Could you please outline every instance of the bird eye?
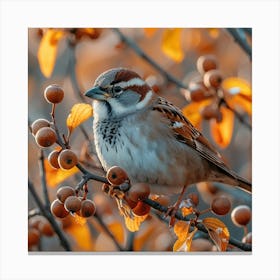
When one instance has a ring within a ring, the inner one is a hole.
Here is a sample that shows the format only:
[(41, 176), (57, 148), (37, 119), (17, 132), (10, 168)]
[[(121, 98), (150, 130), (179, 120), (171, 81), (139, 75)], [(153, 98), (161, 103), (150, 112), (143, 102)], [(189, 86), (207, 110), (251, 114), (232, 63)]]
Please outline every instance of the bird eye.
[(114, 86), (113, 89), (113, 93), (120, 93), (124, 90), (119, 86)]

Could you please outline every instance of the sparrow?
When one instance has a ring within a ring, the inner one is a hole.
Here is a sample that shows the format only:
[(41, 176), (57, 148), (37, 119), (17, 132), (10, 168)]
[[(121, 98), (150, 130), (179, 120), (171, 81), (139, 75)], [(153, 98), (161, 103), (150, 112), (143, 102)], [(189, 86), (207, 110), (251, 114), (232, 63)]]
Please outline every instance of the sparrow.
[(84, 94), (93, 100), (93, 108), (94, 114), (93, 129), (96, 152), (104, 169), (107, 170), (111, 167), (116, 165), (126, 170), (132, 183), (137, 182), (145, 182), (152, 185), (172, 187), (177, 186), (183, 187), (181, 195), (184, 193), (186, 186), (196, 183), (206, 181), (219, 182), (240, 188), (251, 193), (251, 183), (238, 175), (225, 164), (221, 156), (199, 130), (195, 128), (187, 118), (182, 114), (181, 110), (165, 99), (155, 94), (150, 86), (134, 71), (124, 68), (115, 68), (102, 73), (96, 80), (93, 87)]

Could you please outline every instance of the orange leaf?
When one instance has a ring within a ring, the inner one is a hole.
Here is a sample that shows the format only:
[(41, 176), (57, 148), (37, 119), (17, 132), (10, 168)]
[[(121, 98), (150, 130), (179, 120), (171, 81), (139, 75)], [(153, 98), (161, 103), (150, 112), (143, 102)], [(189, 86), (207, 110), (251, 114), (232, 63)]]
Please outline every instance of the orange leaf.
[(181, 210), (182, 214), (184, 217), (193, 213), (193, 208), (191, 207), (182, 207)]
[(210, 124), (211, 134), (216, 143), (222, 148), (226, 148), (229, 144), (232, 138), (234, 123), (234, 113), (230, 110), (224, 107), (221, 107), (220, 110), (222, 114), (222, 120), (223, 121), (219, 122), (215, 119), (210, 119)]
[(39, 64), (41, 71), (45, 77), (49, 78), (51, 75), (53, 71), (55, 64), (57, 53), (57, 49), (59, 40), (63, 37), (64, 33), (63, 31), (59, 30), (52, 29), (48, 29), (44, 34), (40, 43), (37, 55)]
[(73, 223), (68, 227), (64, 230), (69, 234), (70, 234), (75, 241), (75, 250), (86, 251), (91, 251), (94, 249), (93, 245), (93, 241), (91, 238), (91, 234), (89, 229), (86, 223), (87, 222), (80, 219), (82, 219), (87, 220), (84, 218), (78, 217), (74, 217), (78, 215), (73, 216)]
[(76, 167), (74, 167), (68, 170), (56, 169), (52, 167), (49, 163), (47, 159), (45, 159), (44, 162), (45, 169), (46, 175), (46, 179), (47, 185), (51, 187), (55, 187), (62, 182), (79, 171), (80, 170)]
[(216, 245), (219, 251), (226, 251), (228, 244), (230, 236), (230, 234), (227, 227), (226, 226), (222, 221), (216, 218), (204, 218), (202, 222), (203, 224), (206, 228), (208, 232), (210, 237)]
[(248, 96), (244, 95), (240, 93), (236, 95), (231, 97), (226, 100), (230, 107), (234, 108), (238, 108), (239, 107), (243, 109), (247, 114), (251, 116), (252, 114), (252, 100), (248, 99)]
[(183, 221), (179, 221), (175, 224), (174, 228), (174, 232), (178, 238), (174, 244), (173, 247), (173, 251), (190, 251), (192, 240), (197, 230), (197, 228), (196, 228), (191, 232), (189, 232), (190, 228), (190, 223), (188, 222)]
[(107, 225), (109, 229), (112, 233), (118, 242), (118, 243), (122, 244), (124, 243), (125, 235), (124, 229), (121, 223), (115, 220)]
[(125, 224), (128, 230), (132, 232), (134, 232), (138, 231), (142, 223), (146, 218), (148, 215), (149, 214), (142, 216), (124, 216), (125, 220)]
[(144, 28), (144, 32), (147, 38), (148, 37), (152, 37), (158, 29), (159, 28)]
[(252, 96), (251, 87), (249, 83), (244, 79), (237, 77), (231, 77), (224, 79), (221, 86), (225, 90), (230, 94), (233, 95), (239, 94), (240, 93), (247, 96)]
[(69, 133), (72, 133), (73, 130), (83, 122), (85, 121), (93, 115), (93, 109), (91, 105), (83, 103), (78, 103), (73, 106), (69, 115), (68, 115), (66, 123), (69, 130)]
[(181, 35), (182, 29), (178, 28), (173, 28), (175, 29), (167, 29), (164, 31), (162, 45), (162, 50), (165, 54), (176, 62), (180, 62), (182, 61), (184, 57), (184, 53), (182, 49), (181, 42)]
[(200, 108), (201, 108), (211, 103), (212, 100), (211, 99), (207, 99), (200, 102), (192, 102), (183, 108), (182, 111), (183, 115), (188, 118), (193, 125), (197, 128), (199, 128), (201, 123), (202, 117), (201, 119)]

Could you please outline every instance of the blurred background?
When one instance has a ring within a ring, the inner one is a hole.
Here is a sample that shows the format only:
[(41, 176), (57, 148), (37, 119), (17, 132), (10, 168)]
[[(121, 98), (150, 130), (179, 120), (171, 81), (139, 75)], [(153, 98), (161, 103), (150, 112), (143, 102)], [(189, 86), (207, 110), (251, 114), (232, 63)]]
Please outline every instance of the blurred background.
[[(138, 72), (153, 88), (156, 93), (164, 97), (183, 110), (185, 114), (203, 133), (219, 151), (228, 165), (240, 175), (251, 180), (251, 147), (252, 143), (251, 130), (251, 62), (249, 56), (234, 39), (227, 29), (219, 28), (168, 29), (162, 28), (128, 28), (119, 29), (73, 28), (69, 29), (30, 28), (28, 34), (28, 102), (29, 124), (40, 117), (50, 120), (51, 105), (44, 100), (44, 89), (51, 84), (58, 84), (63, 88), (65, 95), (64, 100), (56, 107), (56, 120), (58, 128), (62, 133), (67, 134), (66, 120), (74, 104), (90, 102), (83, 97), (84, 92), (91, 87), (98, 75), (109, 68), (126, 67)], [(56, 219), (59, 226), (74, 251), (166, 251), (171, 251), (177, 237), (159, 211), (153, 210), (142, 224), (139, 231), (132, 233), (127, 230), (114, 200), (105, 195), (101, 190), (101, 183), (90, 181), (88, 196), (95, 202), (98, 218), (78, 219), (70, 215), (63, 219)], [(217, 126), (213, 131), (213, 120), (202, 117), (201, 110), (207, 105), (202, 102), (196, 102), (190, 98), (190, 90), (185, 89), (192, 83), (203, 81), (203, 76), (197, 69), (198, 58), (207, 55), (213, 55), (218, 63), (218, 68), (223, 78), (222, 88), (236, 113), (233, 120), (225, 124), (230, 127), (230, 136), (223, 135), (224, 128)], [(198, 193), (199, 199), (198, 210), (207, 209), (215, 197), (226, 194), (232, 204), (232, 209), (241, 204), (251, 206), (251, 197), (239, 191), (233, 190), (221, 184), (205, 183), (189, 187), (186, 196), (192, 192)], [(80, 161), (85, 164), (90, 163), (87, 167), (93, 172), (104, 176), (94, 150), (91, 118), (83, 123), (83, 129), (76, 129), (72, 136), (71, 147), (79, 157)], [(39, 159), (41, 153), (31, 133), (29, 133), (28, 150), (29, 179), (33, 184), (39, 197), (43, 200), (42, 178), (40, 174)], [(56, 198), (56, 190), (63, 185), (76, 186), (82, 177), (79, 172), (69, 176), (60, 176), (46, 166), (48, 194), (51, 202)], [(29, 251), (64, 251), (56, 234), (49, 231), (41, 231), (39, 241), (29, 246)], [(218, 249), (205, 233), (197, 232), (194, 238), (192, 251), (215, 251)], [(237, 226), (233, 223), (230, 212), (218, 218), (226, 224), (232, 236), (241, 240), (246, 232), (251, 230), (251, 220), (246, 228)], [(34, 218), (41, 216), (35, 214), (38, 207), (31, 195), (29, 195), (29, 228), (33, 228)], [(176, 202), (176, 195), (171, 193), (157, 197), (158, 201), (166, 206)], [(159, 67), (180, 81), (186, 88), (170, 81), (163, 72), (152, 65), (151, 60), (155, 62)], [(250, 29), (239, 34), (250, 45)], [(218, 217), (210, 211), (200, 217)], [(45, 148), (43, 153), (46, 158), (53, 148)], [(148, 60), (139, 54), (138, 47), (147, 55)], [(236, 247), (229, 250), (238, 250)]]

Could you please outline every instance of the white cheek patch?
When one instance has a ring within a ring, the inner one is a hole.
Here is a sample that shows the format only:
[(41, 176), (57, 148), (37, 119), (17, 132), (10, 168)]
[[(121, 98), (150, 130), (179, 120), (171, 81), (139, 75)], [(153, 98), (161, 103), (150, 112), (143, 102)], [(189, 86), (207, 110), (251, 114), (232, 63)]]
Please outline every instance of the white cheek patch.
[(145, 98), (136, 105), (136, 109), (141, 109), (145, 107), (151, 99), (153, 94), (152, 91), (148, 91), (145, 97)]
[(119, 86), (123, 88), (126, 88), (132, 86), (142, 86), (146, 84), (145, 81), (141, 80), (143, 79), (138, 78), (134, 78), (128, 81), (120, 82), (115, 84), (115, 86)]

